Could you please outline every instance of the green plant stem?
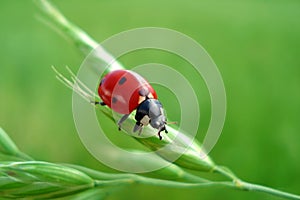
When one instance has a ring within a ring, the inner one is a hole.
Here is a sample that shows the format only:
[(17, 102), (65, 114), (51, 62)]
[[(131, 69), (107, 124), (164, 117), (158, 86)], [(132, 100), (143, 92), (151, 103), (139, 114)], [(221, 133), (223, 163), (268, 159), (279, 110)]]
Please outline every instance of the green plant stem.
[(279, 190), (264, 186), (256, 184), (248, 183), (249, 182), (240, 181), (238, 186), (237, 184), (235, 188), (243, 190), (254, 191), (270, 194), (274, 196), (280, 197), (288, 199), (300, 200), (300, 196), (298, 195), (293, 194), (285, 192)]
[(219, 173), (228, 178), (231, 180), (232, 180), (232, 186), (230, 187), (234, 187), (237, 189), (241, 190), (254, 191), (261, 192), (269, 194), (276, 196), (285, 198), (290, 199), (300, 199), (300, 196), (285, 192), (279, 190), (264, 186), (256, 184), (245, 182), (239, 179), (235, 174), (225, 167), (221, 166), (216, 166), (214, 170), (215, 172)]
[(226, 182), (216, 182), (212, 181), (205, 183), (181, 183), (172, 181), (158, 180), (157, 179), (153, 180), (143, 177), (139, 177), (133, 181), (137, 183), (141, 183), (149, 185), (162, 186), (169, 187), (184, 188), (201, 187), (222, 186), (240, 190), (247, 191), (255, 191), (264, 193), (283, 198), (290, 199), (299, 200), (300, 196), (298, 195), (292, 194), (278, 190), (264, 186), (259, 185), (245, 182), (244, 181), (232, 182), (224, 181)]
[(198, 188), (199, 187), (218, 186), (225, 185), (231, 182), (215, 182), (211, 181), (200, 183), (187, 183), (172, 181), (164, 180), (149, 178), (138, 176), (137, 176), (131, 181), (135, 182), (133, 183), (144, 184), (156, 186), (172, 187), (179, 188), (189, 188), (194, 187)]
[(225, 177), (226, 177), (234, 182), (239, 181), (239, 179), (235, 174), (225, 167), (221, 166), (215, 166), (215, 169), (214, 167), (213, 172), (216, 172), (224, 176)]
[(235, 185), (230, 182), (217, 182), (211, 181), (200, 183), (187, 183), (172, 181), (156, 179), (139, 176), (132, 176), (132, 178), (122, 179), (107, 181), (95, 181), (95, 186), (103, 186), (104, 183), (106, 187), (107, 186), (119, 186), (125, 184), (143, 184), (155, 186), (159, 186), (177, 188), (198, 188), (203, 187), (220, 186), (224, 186), (232, 188), (235, 188)]
[(186, 181), (197, 181), (198, 183), (193, 182), (191, 183), (186, 183), (170, 181), (156, 179), (144, 177), (133, 174), (109, 174), (101, 172), (95, 170), (80, 166), (67, 164), (67, 166), (72, 167), (79, 170), (84, 172), (95, 179), (99, 178), (104, 179), (118, 179), (117, 181), (113, 181), (110, 183), (114, 184), (114, 183), (118, 184), (121, 179), (123, 184), (133, 184), (131, 183), (144, 184), (158, 186), (173, 187), (180, 188), (199, 187), (222, 186), (245, 191), (254, 191), (261, 192), (284, 198), (291, 199), (300, 199), (300, 196), (292, 194), (271, 188), (267, 187), (242, 181), (236, 177), (233, 173), (224, 169), (223, 167), (219, 166), (215, 169), (220, 173), (229, 178), (233, 181), (228, 181), (222, 182), (212, 181), (200, 178), (198, 179), (194, 175), (188, 174)]
[[(113, 58), (106, 50), (102, 48), (102, 46), (81, 29), (77, 26), (72, 23), (68, 20), (65, 17), (57, 8), (48, 1), (46, 0), (34, 0), (39, 7), (43, 12), (48, 20), (44, 22), (49, 24), (49, 20), (50, 22), (51, 27), (63, 35), (70, 41), (80, 50), (86, 55), (87, 55), (96, 49), (97, 51), (101, 52), (102, 56), (101, 57), (97, 56), (97, 59), (100, 59), (106, 63), (110, 63)], [(123, 67), (118, 61), (114, 61), (114, 68), (117, 69), (123, 69)]]
[(117, 179), (115, 180), (104, 180), (106, 181), (100, 180), (95, 180), (95, 187), (102, 186), (100, 187), (104, 186), (106, 187), (110, 186), (108, 187), (114, 186), (118, 186), (131, 184), (135, 181), (131, 179)]
[(35, 0), (35, 1), (39, 7), (43, 10), (46, 15), (51, 21), (55, 26), (60, 33), (64, 34), (81, 50), (85, 53), (88, 53), (94, 49), (98, 46), (98, 43), (90, 37), (83, 31), (81, 29), (74, 25), (65, 18), (53, 5), (46, 0)]
[[(119, 174), (106, 173), (95, 170), (85, 167), (72, 164), (62, 164), (69, 167), (74, 168), (85, 173), (91, 177), (95, 179), (107, 180), (118, 179), (131, 179), (135, 180), (139, 177), (143, 177), (142, 176), (134, 174), (123, 174), (119, 173)], [(198, 183), (211, 182), (211, 181), (194, 175), (186, 172), (184, 172), (184, 173), (182, 176), (182, 180), (191, 183)]]
[[(144, 184), (157, 186), (174, 187), (180, 188), (191, 187), (197, 187), (220, 186), (225, 186), (234, 188), (236, 186), (230, 182), (215, 182), (205, 179), (197, 177), (193, 175), (187, 173), (186, 178), (187, 176), (187, 181), (192, 181), (191, 183), (181, 182), (172, 181), (153, 178), (144, 177), (139, 175), (133, 174), (114, 174), (101, 172), (99, 171), (84, 167), (71, 164), (63, 164), (67, 166), (74, 168), (83, 172), (95, 179), (101, 179), (101, 180), (105, 179), (108, 180), (104, 183), (109, 183), (116, 184), (120, 183), (127, 184), (137, 183), (138, 184)], [(102, 181), (98, 181), (100, 182), (96, 182), (96, 185), (100, 185), (104, 182)]]
[(106, 198), (109, 194), (113, 193), (113, 190), (109, 188), (102, 189), (96, 188), (95, 188), (79, 193), (74, 195), (70, 198), (73, 200), (81, 200), (92, 199), (101, 200)]

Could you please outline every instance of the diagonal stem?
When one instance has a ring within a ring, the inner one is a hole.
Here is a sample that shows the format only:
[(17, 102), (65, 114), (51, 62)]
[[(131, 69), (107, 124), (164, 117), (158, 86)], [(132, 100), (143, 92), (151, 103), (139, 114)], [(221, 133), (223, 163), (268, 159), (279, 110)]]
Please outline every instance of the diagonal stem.
[(240, 186), (236, 186), (240, 189), (244, 190), (260, 192), (269, 194), (275, 196), (284, 198), (289, 199), (300, 200), (300, 196), (298, 195), (293, 194), (285, 192), (279, 190), (264, 186), (250, 183), (242, 181), (240, 182)]

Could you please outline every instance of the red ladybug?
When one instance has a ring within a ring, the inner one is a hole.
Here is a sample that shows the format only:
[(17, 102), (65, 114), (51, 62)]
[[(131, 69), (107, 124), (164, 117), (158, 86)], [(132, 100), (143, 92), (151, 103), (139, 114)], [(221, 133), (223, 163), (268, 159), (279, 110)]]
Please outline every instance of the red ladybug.
[(166, 126), (165, 128), (166, 120), (162, 105), (157, 99), (157, 95), (155, 91), (152, 87), (143, 77), (136, 73), (132, 71), (126, 70), (116, 70), (109, 73), (102, 79), (98, 88), (98, 93), (103, 102), (96, 102), (96, 104), (106, 105), (116, 112), (124, 114), (122, 118), (118, 122), (119, 130), (121, 130), (121, 126), (123, 122), (127, 119), (131, 112), (136, 109), (136, 114), (135, 116), (136, 122), (135, 126), (133, 130), (135, 132), (139, 129), (139, 134), (141, 133), (143, 126), (150, 124), (153, 128), (158, 129), (158, 135), (161, 140), (162, 138), (160, 132), (164, 130), (167, 134)]

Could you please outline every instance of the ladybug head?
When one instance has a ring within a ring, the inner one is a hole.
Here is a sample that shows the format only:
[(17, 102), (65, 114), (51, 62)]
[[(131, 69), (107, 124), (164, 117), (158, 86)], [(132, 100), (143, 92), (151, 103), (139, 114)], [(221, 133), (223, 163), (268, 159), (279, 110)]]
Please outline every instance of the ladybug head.
[(164, 126), (165, 128), (166, 121), (165, 117), (163, 114), (157, 117), (150, 118), (150, 124), (153, 128), (161, 130), (163, 130)]
[(149, 107), (149, 111), (150, 125), (154, 128), (159, 130), (163, 130), (165, 129), (166, 119), (164, 111), (162, 105), (159, 101), (155, 99), (149, 99), (148, 101), (150, 100)]
[(135, 132), (135, 131), (139, 130), (142, 126), (146, 126), (149, 124), (154, 128), (159, 130), (159, 133), (164, 130), (167, 132), (165, 127), (166, 121), (166, 119), (162, 105), (157, 99), (148, 99), (148, 98), (145, 100), (138, 106), (135, 118), (137, 121), (136, 125), (133, 131)]

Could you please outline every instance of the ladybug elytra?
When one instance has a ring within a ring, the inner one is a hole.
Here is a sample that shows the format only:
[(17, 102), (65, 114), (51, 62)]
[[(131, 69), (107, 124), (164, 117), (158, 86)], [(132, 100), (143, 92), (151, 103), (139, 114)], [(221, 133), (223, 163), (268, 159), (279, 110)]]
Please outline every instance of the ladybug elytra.
[(114, 70), (103, 77), (99, 85), (98, 89), (98, 93), (103, 102), (96, 102), (96, 104), (106, 105), (116, 112), (124, 115), (121, 118), (118, 122), (119, 131), (121, 129), (121, 125), (128, 117), (132, 111), (136, 110), (136, 116), (135, 114), (136, 123), (133, 129), (133, 132), (139, 131), (139, 134), (141, 134), (143, 127), (149, 124), (154, 128), (158, 130), (158, 134), (160, 141), (163, 137), (160, 135), (161, 131), (167, 132), (165, 125), (166, 123), (166, 117), (165, 117), (162, 104), (157, 99), (157, 95), (155, 91), (152, 87), (143, 77), (136, 73), (132, 71), (128, 70)]

